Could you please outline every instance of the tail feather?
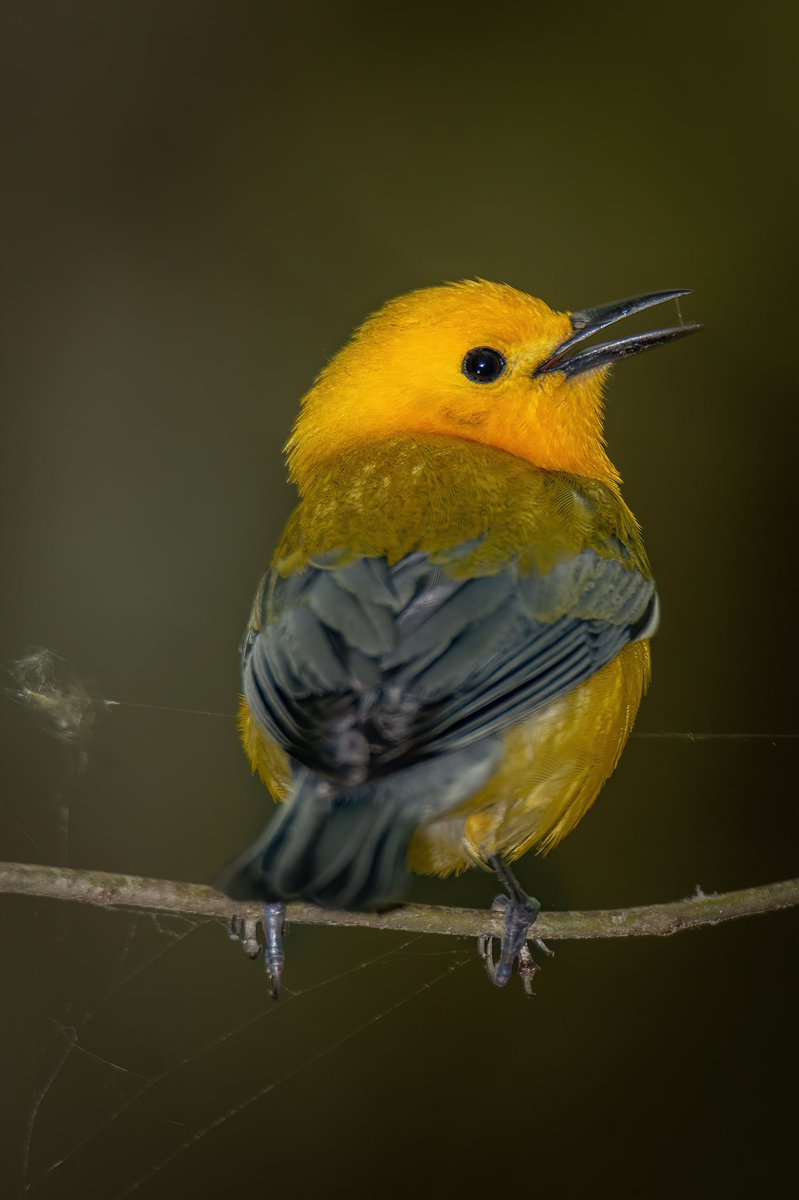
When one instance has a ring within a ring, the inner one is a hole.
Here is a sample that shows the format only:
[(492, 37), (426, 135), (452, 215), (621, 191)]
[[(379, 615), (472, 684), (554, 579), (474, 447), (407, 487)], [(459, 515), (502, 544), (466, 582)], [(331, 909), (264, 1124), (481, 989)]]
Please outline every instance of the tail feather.
[(378, 779), (346, 792), (336, 788), (307, 768), (297, 768), (292, 796), (279, 810), (260, 838), (224, 874), (217, 885), (234, 899), (284, 900), (300, 898), (326, 907), (357, 911), (390, 906), (402, 900), (409, 884), (408, 851), (413, 834), (420, 824), (439, 817), (480, 789), (492, 773), (499, 755), (499, 743), (488, 741)]

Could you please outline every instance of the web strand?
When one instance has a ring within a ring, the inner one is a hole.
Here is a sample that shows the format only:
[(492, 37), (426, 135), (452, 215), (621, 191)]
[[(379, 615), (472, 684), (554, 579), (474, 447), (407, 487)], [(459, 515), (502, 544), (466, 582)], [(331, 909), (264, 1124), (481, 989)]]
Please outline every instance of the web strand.
[[(633, 738), (652, 740), (674, 740), (697, 741), (726, 740), (765, 740), (772, 741), (799, 740), (799, 732), (723, 732), (711, 731), (703, 732), (681, 731), (642, 731), (631, 734)], [(236, 714), (164, 705), (120, 700), (103, 699), (96, 702), (106, 707), (131, 708), (158, 711), (179, 714), (218, 718), (226, 720), (236, 720)]]
[[(38, 648), (9, 666), (9, 671), (17, 687), (4, 689), (7, 695), (30, 708), (46, 721), (52, 734), (62, 740), (79, 745), (90, 737), (95, 717), (98, 712), (120, 708), (195, 716), (235, 722), (236, 713), (148, 702), (114, 699), (92, 695), (67, 661), (47, 648)], [(633, 738), (650, 740), (715, 741), (791, 741), (799, 739), (799, 732), (785, 731), (755, 731), (749, 732), (668, 730), (633, 732)]]

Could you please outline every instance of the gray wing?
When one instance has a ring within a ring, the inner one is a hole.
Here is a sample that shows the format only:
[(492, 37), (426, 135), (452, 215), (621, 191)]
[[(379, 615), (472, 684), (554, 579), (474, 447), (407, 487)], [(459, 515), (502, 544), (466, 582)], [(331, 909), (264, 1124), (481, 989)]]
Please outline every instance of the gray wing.
[(586, 550), (544, 575), (521, 575), (513, 564), (494, 575), (458, 581), (420, 552), (391, 565), (384, 558), (362, 558), (344, 567), (318, 564), (288, 578), (272, 576), (259, 628), (250, 629), (243, 650), (244, 691), (255, 720), (296, 760), (341, 786), (353, 787), (434, 756), (462, 750), (523, 720), (529, 713), (580, 684), (611, 661), (627, 643), (653, 633), (657, 620), (657, 600), (653, 582), (625, 563)]

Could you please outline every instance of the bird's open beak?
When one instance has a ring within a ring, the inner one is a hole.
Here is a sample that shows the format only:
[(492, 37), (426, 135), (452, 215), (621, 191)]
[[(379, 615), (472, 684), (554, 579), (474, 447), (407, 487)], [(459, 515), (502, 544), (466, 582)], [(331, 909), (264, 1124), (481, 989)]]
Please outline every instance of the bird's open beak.
[(629, 315), (688, 294), (691, 289), (678, 289), (644, 295), (573, 313), (571, 318), (575, 333), (554, 350), (552, 354), (535, 369), (534, 376), (559, 370), (571, 378), (587, 371), (607, 366), (619, 359), (631, 356), (701, 329), (702, 324), (686, 324), (630, 336), (592, 346), (573, 354), (571, 350), (597, 332)]

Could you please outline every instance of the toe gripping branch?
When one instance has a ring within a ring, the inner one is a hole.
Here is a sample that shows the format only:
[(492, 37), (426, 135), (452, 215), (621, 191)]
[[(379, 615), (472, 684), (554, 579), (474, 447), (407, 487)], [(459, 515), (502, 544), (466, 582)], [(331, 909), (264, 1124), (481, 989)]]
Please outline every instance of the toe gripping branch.
[[(499, 960), (494, 959), (495, 935), (482, 935), (478, 940), (478, 950), (485, 963), (488, 976), (497, 987), (505, 987), (515, 970), (521, 978), (526, 993), (532, 996), (532, 980), (540, 968), (533, 958), (528, 945), (528, 937), (540, 911), (540, 902), (526, 894), (505, 862), (499, 855), (487, 860), (506, 890), (493, 900), (492, 911), (504, 913), (504, 929), (500, 941)], [(286, 904), (282, 901), (264, 903), (259, 916), (234, 917), (230, 919), (229, 930), (231, 938), (241, 943), (248, 957), (255, 960), (263, 950), (265, 966), (270, 981), (273, 1000), (279, 997), (285, 960), (283, 937), (286, 917)], [(537, 946), (547, 953), (551, 953), (541, 939), (534, 939)], [(258, 935), (258, 925), (264, 930), (263, 946)]]
[[(540, 903), (525, 893), (504, 860), (498, 855), (489, 859), (489, 864), (506, 890), (505, 894), (498, 895), (492, 903), (492, 911), (505, 913), (504, 928), (500, 943), (500, 954), (498, 962), (494, 957), (494, 935), (482, 935), (478, 940), (478, 952), (484, 960), (489, 977), (496, 986), (503, 987), (508, 983), (514, 970), (520, 975), (526, 994), (532, 995), (532, 981), (539, 968), (533, 959), (528, 944), (528, 937), (540, 911)], [(536, 939), (536, 944), (549, 953), (544, 943)]]
[[(229, 934), (232, 939), (240, 942), (246, 954), (253, 960), (258, 957), (263, 949), (265, 966), (270, 980), (272, 999), (279, 997), (285, 960), (283, 936), (285, 926), (286, 906), (281, 900), (264, 904), (260, 916), (232, 917), (229, 924)], [(264, 946), (258, 939), (258, 925), (264, 929)]]

